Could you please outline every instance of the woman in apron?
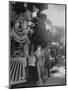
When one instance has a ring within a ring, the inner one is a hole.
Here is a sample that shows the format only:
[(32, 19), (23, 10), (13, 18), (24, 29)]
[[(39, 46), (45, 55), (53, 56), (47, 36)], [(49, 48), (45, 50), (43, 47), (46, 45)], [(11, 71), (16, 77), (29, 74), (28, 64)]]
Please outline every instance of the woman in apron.
[(45, 57), (44, 52), (41, 48), (41, 46), (38, 46), (38, 47), (35, 53), (36, 59), (37, 60), (36, 63), (37, 67), (38, 77), (40, 84), (41, 85), (43, 85), (43, 81), (44, 73), (44, 68), (45, 62), (44, 64), (45, 60)]

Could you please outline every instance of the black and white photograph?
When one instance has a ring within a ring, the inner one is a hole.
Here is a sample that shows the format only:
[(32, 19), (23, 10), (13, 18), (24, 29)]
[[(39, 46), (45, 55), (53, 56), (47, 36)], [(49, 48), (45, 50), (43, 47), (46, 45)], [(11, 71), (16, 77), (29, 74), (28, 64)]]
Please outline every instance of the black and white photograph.
[(43, 87), (58, 86), (62, 86), (66, 85), (66, 4), (49, 3), (45, 3), (39, 2), (41, 3), (36, 2), (32, 2), (16, 1), (9, 1), (9, 86), (11, 89), (16, 88), (22, 88), (39, 87)]

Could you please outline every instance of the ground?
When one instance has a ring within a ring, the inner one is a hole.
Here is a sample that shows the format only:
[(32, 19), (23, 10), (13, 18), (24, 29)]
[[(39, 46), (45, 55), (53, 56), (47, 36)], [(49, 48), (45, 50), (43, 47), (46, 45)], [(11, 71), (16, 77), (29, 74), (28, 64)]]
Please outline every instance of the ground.
[(44, 86), (58, 85), (65, 85), (65, 59), (63, 58), (61, 59), (59, 59), (58, 63), (50, 70), (51, 72), (50, 76), (46, 81), (45, 79)]
[[(44, 84), (42, 86), (50, 86), (61, 85), (65, 85), (66, 84), (65, 77), (65, 58), (61, 58), (63, 59), (59, 59), (57, 64), (52, 68), (51, 68), (50, 72), (51, 71), (50, 77), (49, 78), (44, 80)], [(30, 87), (41, 86), (37, 81), (37, 83), (29, 82), (31, 83), (27, 82), (26, 83), (22, 83), (18, 84), (12, 86), (11, 88), (17, 88), (20, 87), (18, 88), (25, 87)]]

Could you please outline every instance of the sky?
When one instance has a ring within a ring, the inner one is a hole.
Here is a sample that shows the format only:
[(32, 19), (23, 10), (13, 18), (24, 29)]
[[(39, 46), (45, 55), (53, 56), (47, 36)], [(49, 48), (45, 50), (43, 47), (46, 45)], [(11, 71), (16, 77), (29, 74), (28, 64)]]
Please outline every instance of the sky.
[(66, 27), (65, 26), (65, 6), (63, 5), (54, 5), (50, 4), (49, 6), (48, 4), (48, 10), (43, 10), (45, 11), (41, 12), (47, 14), (47, 16), (52, 22), (54, 26)]

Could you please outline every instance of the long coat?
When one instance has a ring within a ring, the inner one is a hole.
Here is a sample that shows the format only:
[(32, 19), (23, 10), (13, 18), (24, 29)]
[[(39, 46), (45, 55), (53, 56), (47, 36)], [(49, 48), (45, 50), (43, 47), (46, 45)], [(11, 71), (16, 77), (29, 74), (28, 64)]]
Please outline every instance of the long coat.
[(42, 81), (44, 78), (49, 77), (50, 73), (50, 65), (49, 52), (43, 49), (44, 50), (41, 50), (40, 54), (37, 50), (35, 54), (37, 62), (36, 61), (37, 65), (36, 63), (37, 67), (38, 75), (40, 81)]

